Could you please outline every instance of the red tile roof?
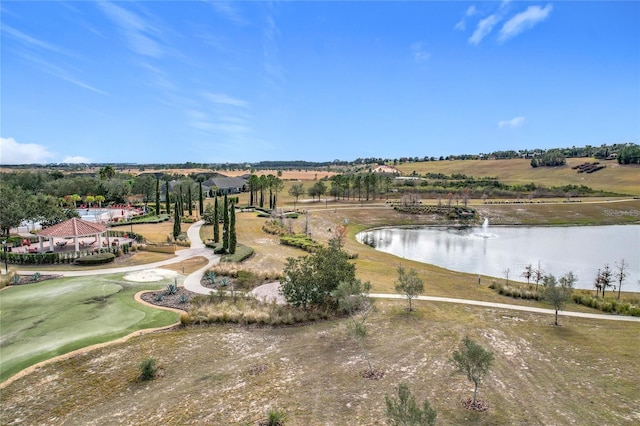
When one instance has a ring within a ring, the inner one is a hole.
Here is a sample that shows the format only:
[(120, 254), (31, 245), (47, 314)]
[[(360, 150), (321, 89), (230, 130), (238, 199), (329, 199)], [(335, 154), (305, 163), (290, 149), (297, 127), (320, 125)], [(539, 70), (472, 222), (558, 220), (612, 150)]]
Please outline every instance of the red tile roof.
[(106, 227), (102, 225), (82, 220), (78, 218), (72, 218), (66, 221), (47, 228), (39, 232), (38, 235), (48, 237), (65, 237), (84, 236), (95, 235), (106, 231)]

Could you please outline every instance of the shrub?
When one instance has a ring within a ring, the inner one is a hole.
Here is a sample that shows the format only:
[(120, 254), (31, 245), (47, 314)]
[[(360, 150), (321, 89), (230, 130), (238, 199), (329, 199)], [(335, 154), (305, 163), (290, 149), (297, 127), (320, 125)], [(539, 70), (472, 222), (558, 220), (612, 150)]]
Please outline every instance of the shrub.
[(31, 279), (33, 282), (37, 282), (40, 279), (41, 275), (39, 272), (36, 272), (32, 275)]
[(305, 235), (293, 235), (291, 236), (280, 236), (280, 242), (281, 244), (300, 248), (308, 252), (313, 253), (317, 251), (321, 246), (321, 245), (313, 240), (309, 237)]
[(287, 419), (286, 413), (281, 410), (277, 409), (270, 409), (267, 413), (267, 421), (261, 424), (268, 426), (283, 426)]
[(181, 304), (187, 303), (188, 301), (188, 299), (186, 295), (185, 294), (181, 294), (178, 301)]
[(155, 296), (155, 300), (158, 302), (162, 301), (163, 299), (163, 294), (161, 293), (157, 293)]
[(166, 289), (165, 292), (166, 295), (173, 295), (177, 293), (178, 289), (178, 288), (177, 284), (169, 284)]
[(138, 377), (140, 381), (146, 381), (154, 379), (156, 377), (158, 370), (156, 360), (155, 358), (147, 358), (139, 363), (139, 369), (140, 373)]
[(93, 265), (104, 264), (108, 263), (113, 262), (116, 256), (112, 253), (100, 253), (88, 256), (83, 256), (76, 259), (75, 263), (79, 265)]

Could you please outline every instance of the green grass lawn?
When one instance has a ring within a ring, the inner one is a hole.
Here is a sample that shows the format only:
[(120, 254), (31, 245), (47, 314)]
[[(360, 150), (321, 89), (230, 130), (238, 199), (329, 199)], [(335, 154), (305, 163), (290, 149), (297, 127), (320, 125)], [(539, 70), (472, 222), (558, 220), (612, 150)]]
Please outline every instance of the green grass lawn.
[(176, 322), (179, 318), (176, 313), (150, 308), (135, 302), (133, 295), (140, 290), (162, 288), (171, 281), (140, 284), (125, 282), (121, 275), (107, 276), (67, 278), (44, 281), (39, 283), (12, 287), (0, 292), (0, 320), (2, 332), (0, 343), (0, 382), (23, 369), (38, 362), (90, 345), (110, 341), (140, 329), (160, 327)]

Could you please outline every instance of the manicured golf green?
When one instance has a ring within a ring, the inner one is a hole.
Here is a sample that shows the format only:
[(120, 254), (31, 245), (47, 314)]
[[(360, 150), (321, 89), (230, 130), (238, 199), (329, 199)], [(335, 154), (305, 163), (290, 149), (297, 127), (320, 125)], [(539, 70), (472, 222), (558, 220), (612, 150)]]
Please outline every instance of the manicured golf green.
[(44, 281), (39, 283), (13, 287), (0, 292), (0, 320), (2, 333), (0, 339), (0, 382), (23, 369), (36, 363), (90, 345), (110, 341), (141, 329), (161, 327), (178, 321), (178, 314), (141, 305), (134, 300), (134, 294), (141, 290), (162, 288), (174, 280), (170, 279), (152, 283), (131, 283), (122, 279), (122, 275), (67, 278)]

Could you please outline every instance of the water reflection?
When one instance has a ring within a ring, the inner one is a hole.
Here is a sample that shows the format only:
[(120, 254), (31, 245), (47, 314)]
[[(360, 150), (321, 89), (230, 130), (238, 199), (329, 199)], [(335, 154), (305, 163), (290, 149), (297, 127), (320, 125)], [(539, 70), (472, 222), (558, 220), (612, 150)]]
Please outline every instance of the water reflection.
[(520, 276), (527, 264), (537, 265), (540, 260), (543, 271), (559, 276), (571, 270), (578, 276), (577, 288), (592, 288), (595, 275), (607, 262), (613, 270), (622, 257), (629, 263), (629, 275), (622, 288), (628, 291), (640, 291), (640, 225), (627, 225), (622, 226), (567, 227), (491, 227), (484, 236), (481, 228), (433, 228), (423, 227), (401, 228), (383, 228), (364, 232), (358, 235), (358, 240), (377, 249), (394, 255), (459, 271), (501, 277), (506, 268), (511, 269), (511, 278), (522, 280)]

